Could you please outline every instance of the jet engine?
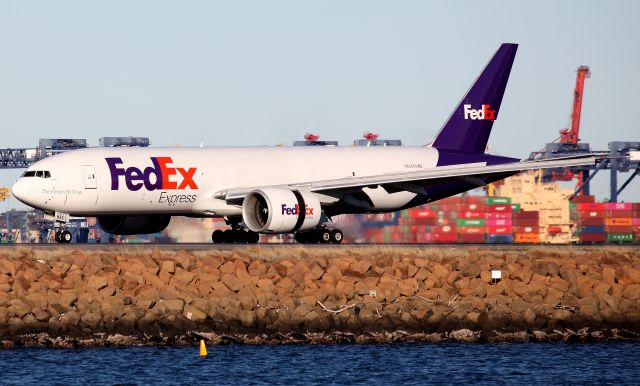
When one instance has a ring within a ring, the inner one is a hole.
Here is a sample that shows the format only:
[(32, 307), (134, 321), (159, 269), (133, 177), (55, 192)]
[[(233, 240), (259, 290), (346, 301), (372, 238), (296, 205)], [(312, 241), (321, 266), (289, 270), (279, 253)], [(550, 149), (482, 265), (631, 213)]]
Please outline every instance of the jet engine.
[(284, 233), (308, 230), (315, 228), (321, 220), (321, 206), (319, 200), (313, 193), (283, 188), (264, 188), (252, 191), (244, 198), (242, 209), (243, 220), (246, 226), (253, 232), (268, 233)]
[(171, 216), (163, 215), (128, 215), (126, 216), (112, 215), (106, 216), (98, 216), (97, 221), (101, 228), (106, 232), (111, 234), (122, 235), (147, 234), (156, 233), (165, 229), (168, 225), (171, 219)]

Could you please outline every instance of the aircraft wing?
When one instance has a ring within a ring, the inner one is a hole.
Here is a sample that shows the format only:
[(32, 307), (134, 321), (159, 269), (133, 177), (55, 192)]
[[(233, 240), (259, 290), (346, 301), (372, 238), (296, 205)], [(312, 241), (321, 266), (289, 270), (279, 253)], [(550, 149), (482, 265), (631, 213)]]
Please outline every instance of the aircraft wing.
[[(571, 167), (596, 164), (597, 156), (576, 156), (538, 161), (527, 161), (487, 166), (485, 162), (454, 165), (432, 168), (426, 170), (358, 177), (346, 177), (338, 179), (311, 181), (292, 184), (270, 186), (292, 189), (300, 189), (332, 196), (337, 196), (367, 187), (375, 187), (380, 186), (389, 191), (397, 191), (404, 190), (413, 192), (417, 194), (425, 194), (421, 187), (432, 181), (457, 180), (477, 181), (478, 187), (487, 184), (486, 180), (492, 177), (498, 177), (502, 178), (528, 170)], [(255, 187), (233, 188), (215, 193), (216, 198), (224, 199), (231, 203), (240, 203), (247, 194), (257, 188), (262, 188), (266, 186), (257, 186)]]

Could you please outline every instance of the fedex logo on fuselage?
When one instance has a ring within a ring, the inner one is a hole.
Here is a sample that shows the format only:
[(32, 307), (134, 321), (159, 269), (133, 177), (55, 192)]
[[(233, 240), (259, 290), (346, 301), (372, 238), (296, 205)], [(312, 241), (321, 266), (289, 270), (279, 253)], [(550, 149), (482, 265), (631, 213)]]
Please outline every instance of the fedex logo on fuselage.
[[(282, 204), (281, 207), (283, 216), (284, 214), (291, 215), (296, 215), (301, 212), (300, 211), (300, 205), (296, 204), (293, 208), (289, 207), (285, 204)], [(305, 215), (308, 216), (313, 216), (314, 208), (312, 207), (305, 206)]]
[(472, 109), (470, 104), (464, 104), (464, 119), (479, 120), (495, 120), (495, 114), (496, 110), (491, 110), (489, 104), (482, 105), (480, 109)]
[(111, 176), (111, 190), (118, 190), (120, 185), (120, 177), (124, 177), (124, 181), (127, 188), (132, 191), (140, 190), (143, 186), (147, 191), (160, 190), (171, 190), (198, 189), (194, 177), (197, 167), (185, 168), (169, 166), (173, 163), (172, 157), (150, 157), (152, 165), (142, 169), (133, 166), (129, 167), (120, 167), (123, 163), (122, 159), (118, 157), (112, 157), (110, 158), (105, 158), (109, 168)]

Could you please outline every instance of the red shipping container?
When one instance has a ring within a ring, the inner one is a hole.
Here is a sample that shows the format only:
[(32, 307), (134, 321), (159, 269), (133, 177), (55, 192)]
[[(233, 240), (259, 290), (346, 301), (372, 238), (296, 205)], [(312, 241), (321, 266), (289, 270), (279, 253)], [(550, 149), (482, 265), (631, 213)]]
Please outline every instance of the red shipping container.
[(455, 226), (449, 225), (443, 225), (441, 226), (435, 226), (432, 231), (435, 233), (455, 233)]
[(439, 204), (438, 207), (438, 211), (446, 213), (451, 212), (456, 212), (460, 209), (458, 205), (456, 204)]
[(577, 196), (572, 199), (571, 202), (578, 203), (595, 203), (595, 196), (590, 195), (586, 195), (582, 196), (581, 194), (581, 196)]
[(606, 235), (603, 233), (584, 233), (580, 234), (580, 241), (585, 242), (604, 242), (606, 239)]
[(577, 223), (579, 224), (577, 225), (590, 226), (600, 226), (605, 225), (605, 219), (603, 218), (586, 218), (582, 219), (579, 219)]
[(459, 234), (457, 240), (457, 242), (462, 243), (483, 243), (485, 242), (485, 238), (484, 234)]
[(510, 219), (497, 219), (495, 220), (486, 220), (485, 224), (488, 226), (512, 226), (512, 220)]
[(606, 226), (605, 227), (605, 231), (608, 233), (634, 233), (634, 227), (630, 225), (628, 226), (618, 226), (608, 225)]
[(424, 226), (430, 226), (437, 225), (437, 218), (415, 218), (413, 220), (412, 218), (414, 226), (415, 225)]
[(635, 226), (640, 226), (640, 218), (638, 217), (632, 219), (632, 224)]
[(603, 203), (580, 203), (576, 204), (576, 210), (579, 211), (604, 211), (605, 209), (605, 204)]
[(508, 234), (512, 234), (513, 230), (514, 229), (510, 226), (500, 226), (502, 227), (494, 226), (490, 226), (492, 227), (487, 227), (487, 234), (495, 235)]
[(512, 208), (511, 204), (506, 204), (508, 205), (486, 205), (485, 208), (485, 212), (492, 213), (510, 213), (512, 212)]
[(455, 233), (434, 233), (433, 236), (433, 241), (437, 243), (454, 243), (458, 240)]
[(630, 211), (634, 208), (633, 207), (631, 203), (606, 203), (604, 208), (608, 211)]
[(484, 216), (485, 219), (490, 220), (507, 219), (511, 219), (512, 217), (512, 213), (485, 213)]
[(482, 212), (484, 208), (484, 206), (483, 202), (480, 202), (476, 203), (466, 203), (461, 205), (460, 207), (460, 211), (478, 211)]
[(516, 219), (512, 220), (512, 225), (515, 226), (533, 226), (537, 227), (539, 225), (539, 221), (538, 220), (526, 219)]
[(515, 219), (534, 219), (538, 220), (539, 218), (539, 211), (523, 211), (519, 212), (514, 212), (511, 216)]
[(630, 211), (622, 211), (624, 210), (615, 211), (607, 210), (605, 213), (605, 217), (610, 218), (632, 218), (634, 214)]
[(465, 211), (458, 213), (458, 218), (469, 219), (480, 219), (484, 218), (484, 213), (479, 211)]
[(409, 209), (409, 218), (435, 218), (437, 213), (436, 212), (436, 211), (430, 208), (424, 208), (420, 209)]
[(578, 211), (577, 213), (576, 211), (577, 217), (578, 219), (591, 218), (604, 218), (605, 216), (605, 212), (603, 211)]
[(459, 234), (484, 234), (485, 232), (485, 227), (458, 227), (456, 232)]
[(541, 232), (539, 226), (515, 226), (517, 227), (513, 227), (513, 232), (516, 233), (522, 234), (533, 233), (537, 234)]
[(632, 209), (633, 211), (640, 212), (640, 203), (632, 203)]

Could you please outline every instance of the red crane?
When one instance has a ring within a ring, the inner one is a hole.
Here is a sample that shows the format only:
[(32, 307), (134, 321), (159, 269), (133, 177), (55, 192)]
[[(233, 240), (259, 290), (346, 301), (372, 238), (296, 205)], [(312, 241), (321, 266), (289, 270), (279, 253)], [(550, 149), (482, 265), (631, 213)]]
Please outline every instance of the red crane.
[(365, 139), (369, 141), (373, 141), (378, 139), (377, 138), (380, 136), (377, 134), (373, 133), (366, 131), (368, 132), (364, 132), (363, 137)]
[(560, 136), (559, 141), (560, 143), (577, 144), (579, 140), (579, 131), (583, 96), (584, 82), (586, 78), (590, 78), (590, 70), (588, 66), (580, 66), (577, 70), (576, 84), (574, 94), (573, 107), (571, 117), (571, 128), (560, 129)]
[[(571, 145), (577, 145), (580, 139), (579, 136), (581, 112), (583, 98), (584, 82), (586, 78), (590, 78), (590, 70), (588, 66), (581, 66), (577, 68), (576, 84), (574, 92), (573, 105), (571, 116), (571, 127), (559, 130), (560, 137), (553, 142), (569, 145), (571, 151)], [(569, 168), (561, 171), (551, 171), (551, 181), (570, 181), (577, 178), (577, 186), (582, 186), (584, 177), (582, 172), (573, 173)], [(581, 195), (585, 191), (581, 191)]]
[(319, 135), (310, 133), (306, 133), (304, 136), (304, 139), (309, 142), (317, 142), (320, 137)]

